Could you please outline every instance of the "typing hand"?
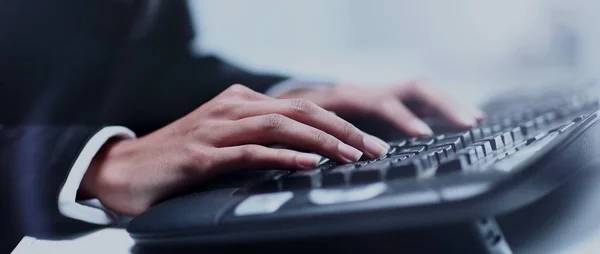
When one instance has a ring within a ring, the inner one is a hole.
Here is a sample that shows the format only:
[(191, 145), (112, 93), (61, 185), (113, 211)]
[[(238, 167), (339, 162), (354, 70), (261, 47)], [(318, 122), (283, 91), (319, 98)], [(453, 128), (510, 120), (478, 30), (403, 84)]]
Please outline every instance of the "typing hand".
[(217, 174), (240, 169), (285, 168), (292, 169), (315, 168), (321, 156), (288, 149), (271, 148), (264, 145), (280, 144), (317, 153), (338, 161), (348, 163), (356, 161), (364, 154), (368, 157), (376, 158), (385, 154), (389, 148), (386, 143), (359, 130), (341, 118), (306, 99), (275, 99), (253, 91), (241, 85), (234, 85), (184, 117), (148, 135), (136, 140), (117, 140), (106, 145), (94, 159), (83, 180), (78, 195), (97, 198), (108, 208), (121, 214), (135, 216), (154, 204), (202, 182)]
[[(378, 116), (391, 123), (401, 130), (412, 136), (427, 136), (432, 134), (431, 130), (418, 116), (434, 114), (439, 114), (448, 119), (458, 127), (463, 128), (471, 127), (484, 118), (484, 114), (476, 108), (463, 105), (447, 95), (440, 92), (423, 80), (417, 80), (381, 88), (363, 87), (358, 87), (350, 85), (338, 85), (330, 87), (320, 87), (291, 91), (278, 98), (305, 98), (328, 110), (333, 111), (342, 116), (354, 116), (358, 115), (373, 116)], [(415, 103), (416, 107), (406, 106)]]

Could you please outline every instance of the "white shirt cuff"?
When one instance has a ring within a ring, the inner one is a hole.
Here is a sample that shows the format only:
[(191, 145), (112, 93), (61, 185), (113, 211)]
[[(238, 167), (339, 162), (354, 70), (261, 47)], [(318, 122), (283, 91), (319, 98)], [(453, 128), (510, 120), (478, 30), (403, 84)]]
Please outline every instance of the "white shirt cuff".
[(109, 139), (114, 137), (131, 138), (136, 138), (135, 133), (127, 128), (119, 126), (110, 126), (102, 129), (91, 138), (84, 147), (73, 165), (65, 183), (59, 193), (58, 204), (58, 208), (61, 214), (67, 217), (95, 224), (107, 225), (120, 222), (117, 214), (105, 208), (98, 199), (93, 199), (76, 202), (76, 196), (81, 182), (92, 160), (101, 148)]

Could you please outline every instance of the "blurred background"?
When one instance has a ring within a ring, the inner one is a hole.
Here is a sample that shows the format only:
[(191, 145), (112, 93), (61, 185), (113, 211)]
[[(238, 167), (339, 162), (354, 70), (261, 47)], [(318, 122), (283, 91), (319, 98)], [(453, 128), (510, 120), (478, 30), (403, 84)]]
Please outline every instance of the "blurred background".
[(291, 1), (269, 0), (190, 0), (197, 31), (203, 36), (192, 45), (195, 51), (205, 53), (215, 53), (249, 69), (284, 73), (303, 79), (331, 79), (357, 82), (362, 85), (378, 85), (420, 77), (427, 77), (441, 88), (457, 96), (465, 97), (464, 93), (472, 93), (467, 97), (477, 101), (482, 93), (490, 93), (513, 86), (536, 85), (551, 81), (566, 81), (597, 76), (600, 57), (600, 29), (595, 28), (600, 20), (596, 10), (600, 9), (600, 0), (503, 0), (491, 1), (469, 0), (418, 0), (313, 0)]

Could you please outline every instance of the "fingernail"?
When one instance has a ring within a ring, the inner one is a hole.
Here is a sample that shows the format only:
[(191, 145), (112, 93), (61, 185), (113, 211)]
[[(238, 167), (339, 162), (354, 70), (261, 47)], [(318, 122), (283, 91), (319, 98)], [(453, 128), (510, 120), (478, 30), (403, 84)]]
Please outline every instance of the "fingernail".
[(460, 123), (466, 126), (471, 127), (475, 126), (477, 121), (474, 117), (469, 114), (468, 114), (465, 112), (461, 112), (458, 116), (458, 121), (459, 119)]
[(338, 145), (338, 149), (339, 151), (346, 160), (349, 160), (346, 162), (355, 162), (359, 160), (363, 153), (360, 151), (346, 144), (340, 142)]
[(373, 135), (369, 134), (365, 132), (362, 132), (364, 136), (365, 135), (371, 137), (385, 148), (388, 150), (390, 149), (390, 145), (386, 142)]
[(317, 167), (322, 157), (318, 155), (314, 154), (304, 153), (300, 153), (302, 154), (297, 155), (296, 160), (298, 164), (299, 165), (304, 168), (313, 168)]
[(433, 132), (429, 126), (420, 120), (419, 119), (415, 119), (411, 124), (413, 129), (417, 131), (419, 135), (424, 136), (428, 136), (433, 135)]
[(387, 150), (391, 149), (390, 148), (390, 145), (386, 142), (374, 136), (370, 135), (372, 137), (378, 142)]
[(365, 148), (372, 157), (380, 158), (386, 154), (389, 148), (387, 150), (376, 138), (367, 136), (365, 136), (367, 135), (363, 136), (363, 143), (365, 147)]

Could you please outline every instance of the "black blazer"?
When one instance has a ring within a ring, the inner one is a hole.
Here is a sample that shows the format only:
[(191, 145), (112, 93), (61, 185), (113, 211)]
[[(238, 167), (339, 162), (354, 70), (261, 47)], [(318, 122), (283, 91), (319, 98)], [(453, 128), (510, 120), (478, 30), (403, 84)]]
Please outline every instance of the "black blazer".
[(5, 234), (24, 233), (37, 236), (48, 236), (77, 223), (60, 215), (57, 206), (58, 193), (76, 157), (88, 139), (104, 125), (124, 125), (140, 136), (159, 128), (184, 115), (208, 100), (233, 83), (241, 83), (261, 92), (285, 78), (279, 76), (257, 75), (242, 70), (213, 57), (197, 57), (190, 54), (188, 45), (194, 34), (185, 0), (154, 1), (159, 7), (154, 9), (145, 1), (111, 0), (1, 0), (0, 6), (0, 221)]

